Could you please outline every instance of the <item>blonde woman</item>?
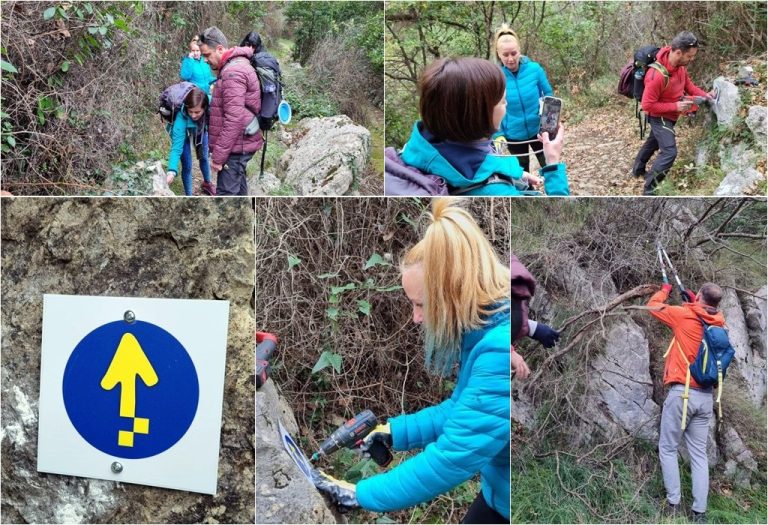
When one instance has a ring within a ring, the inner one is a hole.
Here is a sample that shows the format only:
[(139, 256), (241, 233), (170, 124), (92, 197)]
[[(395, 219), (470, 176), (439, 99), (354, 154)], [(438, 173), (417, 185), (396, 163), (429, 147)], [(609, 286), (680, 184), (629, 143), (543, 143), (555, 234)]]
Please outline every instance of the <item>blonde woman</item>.
[(458, 378), (452, 396), (440, 404), (415, 413), (390, 418), (386, 424), (378, 426), (366, 439), (365, 449), (375, 441), (383, 441), (396, 450), (425, 449), (418, 454), (389, 471), (364, 480), (355, 485), (335, 479), (321, 472), (314, 473), (315, 485), (342, 509), (359, 507), (380, 512), (406, 508), (432, 499), (480, 473), (481, 490), (464, 518), (463, 523), (508, 523), (510, 510), (509, 438), (510, 434), (510, 274), (473, 218), (453, 197), (434, 200), (429, 225), (422, 240), (407, 251), (400, 265), (403, 289), (413, 307), (413, 322), (422, 325), (425, 337), (426, 367), (435, 373), (447, 376), (458, 363)]
[(537, 137), (540, 128), (539, 111), (539, 100), (544, 96), (553, 96), (553, 90), (541, 65), (522, 55), (518, 35), (504, 23), (494, 34), (494, 48), (506, 80), (506, 93), (507, 109), (499, 129), (499, 135), (503, 135), (505, 139), (511, 142), (522, 142), (522, 144), (509, 144), (508, 148), (511, 154), (516, 155), (519, 162), (525, 172), (530, 173), (529, 148), (533, 149), (541, 167), (546, 165), (542, 143)]

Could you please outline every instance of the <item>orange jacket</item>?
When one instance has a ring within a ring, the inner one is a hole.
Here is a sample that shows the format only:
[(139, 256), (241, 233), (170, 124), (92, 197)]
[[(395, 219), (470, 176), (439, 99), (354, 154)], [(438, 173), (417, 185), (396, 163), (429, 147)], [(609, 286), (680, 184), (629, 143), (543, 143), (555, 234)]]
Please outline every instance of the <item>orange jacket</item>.
[[(725, 320), (722, 313), (711, 307), (698, 302), (692, 303), (684, 303), (680, 306), (666, 305), (664, 301), (668, 300), (669, 292), (662, 289), (651, 297), (647, 305), (652, 315), (671, 328), (675, 339), (680, 345), (689, 363), (694, 361), (698, 352), (703, 336), (703, 327), (697, 315), (701, 317), (707, 324), (718, 326), (725, 326)], [(685, 384), (687, 366), (675, 342), (665, 361), (664, 378), (664, 384), (676, 383)], [(696, 388), (701, 388), (692, 377), (689, 386)]]

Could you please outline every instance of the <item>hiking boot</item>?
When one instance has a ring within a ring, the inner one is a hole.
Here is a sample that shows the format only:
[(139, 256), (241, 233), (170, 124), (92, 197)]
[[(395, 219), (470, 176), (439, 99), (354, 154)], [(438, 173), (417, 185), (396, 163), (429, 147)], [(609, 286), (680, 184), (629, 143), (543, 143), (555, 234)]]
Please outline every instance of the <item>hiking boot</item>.
[(676, 504), (672, 504), (667, 500), (665, 500), (665, 505), (663, 510), (663, 514), (667, 517), (672, 518), (676, 518), (681, 516), (684, 514), (681, 509), (681, 503)]
[(691, 521), (694, 523), (707, 523), (706, 514), (706, 512), (702, 512), (700, 513), (692, 510), (691, 513)]
[(632, 170), (630, 176), (631, 174), (631, 177), (645, 178), (647, 172), (648, 171), (644, 170), (641, 172), (637, 172), (633, 170)]
[(210, 182), (204, 182), (206, 181), (202, 182), (201, 187), (202, 192), (208, 195), (215, 196), (216, 194), (216, 188), (214, 184)]

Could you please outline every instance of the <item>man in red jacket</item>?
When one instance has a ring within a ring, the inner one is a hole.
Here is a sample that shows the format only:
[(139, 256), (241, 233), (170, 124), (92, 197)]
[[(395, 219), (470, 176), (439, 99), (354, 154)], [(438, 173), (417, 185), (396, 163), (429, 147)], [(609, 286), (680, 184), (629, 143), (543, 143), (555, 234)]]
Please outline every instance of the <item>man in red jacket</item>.
[(647, 305), (651, 314), (673, 330), (673, 339), (666, 355), (663, 384), (670, 387), (662, 409), (660, 429), (659, 452), (662, 473), (667, 496), (667, 512), (673, 516), (680, 513), (681, 493), (678, 460), (678, 447), (684, 437), (690, 457), (693, 501), (691, 507), (693, 520), (697, 522), (704, 522), (707, 505), (709, 474), (706, 448), (710, 421), (713, 414), (713, 387), (702, 388), (694, 379), (690, 378), (686, 416), (686, 428), (682, 428), (685, 386), (688, 364), (694, 362), (703, 337), (704, 328), (700, 319), (710, 325), (724, 326), (725, 321), (722, 313), (717, 310), (722, 297), (721, 287), (711, 283), (705, 283), (697, 295), (687, 290), (688, 301), (677, 307), (665, 304), (673, 287), (669, 284), (662, 285), (662, 289), (651, 297)]
[[(648, 117), (651, 129), (648, 138), (640, 150), (634, 162), (632, 174), (639, 177), (645, 177), (644, 195), (653, 195), (656, 185), (662, 181), (673, 164), (677, 154), (675, 124), (680, 115), (690, 109), (692, 105), (691, 100), (681, 100), (684, 94), (712, 98), (710, 94), (695, 86), (688, 76), (686, 66), (694, 60), (698, 50), (699, 42), (692, 33), (685, 31), (680, 33), (672, 40), (671, 45), (660, 49), (655, 60), (659, 68), (649, 67), (644, 79), (644, 90), (641, 103), (642, 108)], [(657, 150), (661, 150), (652, 167), (646, 174), (646, 166), (652, 156)]]
[(218, 173), (217, 180), (217, 195), (248, 195), (246, 167), (248, 162), (263, 145), (263, 140), (260, 130), (248, 135), (245, 130), (258, 114), (261, 108), (261, 101), (259, 81), (255, 70), (249, 60), (253, 53), (253, 49), (249, 47), (238, 47), (228, 48), (228, 40), (217, 27), (209, 27), (199, 37), (201, 53), (217, 76), (210, 107), (209, 136), (209, 148), (211, 152), (211, 168)]

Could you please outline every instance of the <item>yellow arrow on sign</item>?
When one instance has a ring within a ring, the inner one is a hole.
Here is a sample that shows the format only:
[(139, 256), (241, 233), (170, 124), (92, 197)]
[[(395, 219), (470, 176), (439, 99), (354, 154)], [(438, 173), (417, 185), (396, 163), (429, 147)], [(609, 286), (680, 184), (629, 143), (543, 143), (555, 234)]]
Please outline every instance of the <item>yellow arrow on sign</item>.
[(120, 417), (135, 418), (136, 398), (136, 379), (137, 375), (149, 388), (158, 383), (158, 377), (149, 360), (134, 335), (126, 332), (122, 337), (110, 365), (100, 383), (101, 387), (106, 390), (111, 390), (119, 383), (121, 384), (120, 407)]

